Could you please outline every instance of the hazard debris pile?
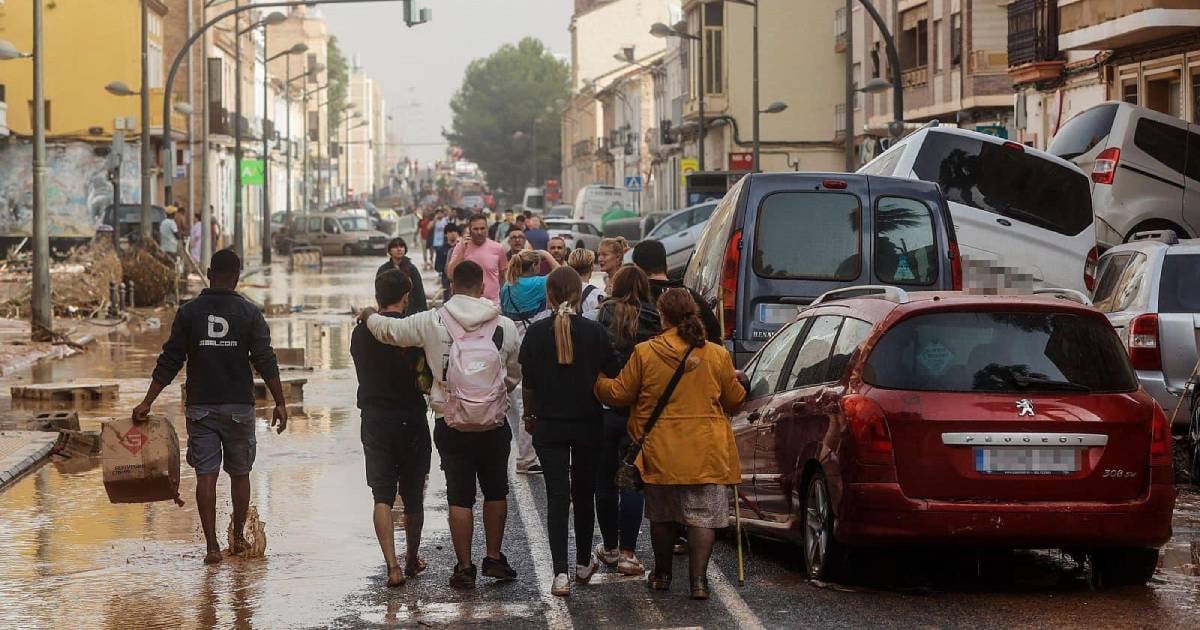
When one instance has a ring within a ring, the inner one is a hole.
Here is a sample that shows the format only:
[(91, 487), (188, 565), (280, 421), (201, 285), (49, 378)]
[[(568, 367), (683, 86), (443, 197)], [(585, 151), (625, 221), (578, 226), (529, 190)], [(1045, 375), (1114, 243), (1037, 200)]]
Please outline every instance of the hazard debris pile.
[[(122, 265), (109, 238), (97, 238), (90, 244), (75, 248), (63, 262), (51, 264), (50, 275), (51, 299), (55, 317), (72, 318), (93, 317), (109, 304), (109, 284), (121, 282), (123, 277)], [(26, 280), (16, 295), (0, 304), (0, 316), (13, 319), (28, 318), (30, 313), (31, 283)], [(15, 265), (12, 271), (28, 273), (28, 267), (18, 270)]]
[(156, 306), (162, 304), (166, 297), (174, 293), (176, 280), (174, 261), (153, 241), (139, 241), (122, 252), (120, 263), (123, 270), (124, 278), (134, 284), (134, 306)]

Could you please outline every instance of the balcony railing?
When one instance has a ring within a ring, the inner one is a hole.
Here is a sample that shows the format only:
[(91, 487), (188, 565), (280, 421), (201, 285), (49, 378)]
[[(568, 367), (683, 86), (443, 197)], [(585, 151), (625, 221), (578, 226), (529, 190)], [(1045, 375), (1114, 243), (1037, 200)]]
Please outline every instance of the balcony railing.
[(215, 135), (233, 136), (232, 116), (224, 107), (213, 107), (209, 106), (208, 110), (210, 130), (210, 134)]
[(588, 138), (577, 142), (572, 145), (572, 158), (581, 158), (593, 153), (593, 138)]
[(928, 84), (928, 66), (920, 66), (914, 68), (902, 71), (901, 78), (901, 84), (905, 87), (912, 87)]
[(1008, 32), (1007, 45), (1009, 66), (1045, 61), (1053, 61), (1059, 59), (1057, 21), (1058, 17), (1057, 2), (1053, 0), (1018, 0), (1008, 5)]

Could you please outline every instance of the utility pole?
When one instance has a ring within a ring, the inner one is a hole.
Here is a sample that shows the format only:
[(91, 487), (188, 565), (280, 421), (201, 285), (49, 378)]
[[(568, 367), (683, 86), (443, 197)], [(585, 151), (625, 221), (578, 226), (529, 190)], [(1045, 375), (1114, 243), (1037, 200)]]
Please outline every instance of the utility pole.
[[(210, 47), (208, 30), (204, 29), (202, 37), (201, 72), (203, 107), (203, 114), (201, 122), (201, 137), (202, 141), (201, 156), (201, 191), (200, 195), (201, 213), (201, 253), (198, 267), (202, 272), (207, 270), (213, 252), (212, 231), (212, 216), (210, 198), (210, 154), (209, 137), (211, 132), (210, 121), (213, 114), (209, 85), (210, 81), (207, 56)], [(202, 6), (201, 24), (208, 22), (208, 1)]]
[[(32, 184), (33, 192), (32, 232), (33, 242), (31, 313), (31, 335), (34, 340), (47, 340), (51, 337), (53, 321), (49, 279), (49, 245), (47, 227), (45, 177), (46, 168), (45, 123), (43, 13), (45, 4), (39, 0), (33, 3), (33, 99), (34, 103)], [(118, 214), (114, 207), (114, 217)]]
[(753, 161), (752, 168), (753, 172), (760, 172), (760, 150), (761, 146), (760, 121), (762, 113), (760, 108), (759, 35), (759, 6), (762, 0), (754, 0), (753, 7), (752, 65), (753, 69), (752, 88), (753, 92), (752, 97), (754, 114), (753, 119)]
[[(234, 250), (239, 256), (244, 258), (244, 225), (243, 214), (242, 155), (242, 87), (241, 14), (236, 12), (233, 34), (235, 39), (235, 101), (234, 132), (235, 144), (234, 148), (235, 162)], [(235, 0), (235, 9), (239, 8), (241, 0)]]
[(262, 249), (261, 259), (264, 266), (270, 266), (272, 255), (270, 205), (270, 149), (267, 128), (270, 118), (270, 113), (268, 69), (270, 59), (268, 41), (268, 25), (264, 24), (262, 28), (263, 46), (263, 96), (262, 145), (263, 174), (262, 197), (261, 225)]
[(845, 154), (845, 172), (851, 172), (855, 170), (854, 145), (854, 104), (856, 97), (853, 68), (853, 37), (852, 12), (855, 0), (845, 0), (845, 46), (846, 50), (845, 67), (845, 96), (846, 100), (844, 122)]
[[(141, 16), (140, 34), (141, 40), (141, 86), (140, 90), (141, 122), (141, 209), (140, 236), (146, 242), (152, 239), (152, 226), (151, 201), (152, 181), (151, 177), (152, 165), (152, 154), (150, 144), (150, 107), (148, 49), (149, 45), (148, 24), (149, 15), (148, 0), (140, 0)], [(166, 156), (170, 159), (164, 159), (162, 168), (167, 169), (169, 160), (173, 165), (173, 156)], [(164, 94), (164, 99), (169, 99), (169, 95)], [(35, 4), (41, 4), (40, 0), (35, 0)], [(163, 142), (167, 143), (165, 133)]]

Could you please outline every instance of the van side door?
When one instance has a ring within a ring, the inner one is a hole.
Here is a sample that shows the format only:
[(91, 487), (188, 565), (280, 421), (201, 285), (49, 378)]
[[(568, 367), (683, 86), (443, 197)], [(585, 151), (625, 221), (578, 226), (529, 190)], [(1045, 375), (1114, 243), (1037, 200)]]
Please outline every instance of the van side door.
[(910, 290), (952, 289), (951, 259), (947, 227), (936, 201), (923, 198), (922, 191), (908, 190), (894, 182), (872, 179), (871, 250), (871, 271), (874, 283), (897, 286)]

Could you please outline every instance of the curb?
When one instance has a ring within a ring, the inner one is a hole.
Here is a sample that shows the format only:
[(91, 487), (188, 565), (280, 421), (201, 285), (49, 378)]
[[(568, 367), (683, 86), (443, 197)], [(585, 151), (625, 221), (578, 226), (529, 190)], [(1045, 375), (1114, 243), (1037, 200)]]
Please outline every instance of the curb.
[(31, 437), (29, 443), (14, 452), (0, 461), (0, 492), (3, 492), (13, 485), (23, 477), (37, 469), (44, 460), (48, 458), (57, 440), (58, 432), (51, 433), (39, 433), (35, 436)]

